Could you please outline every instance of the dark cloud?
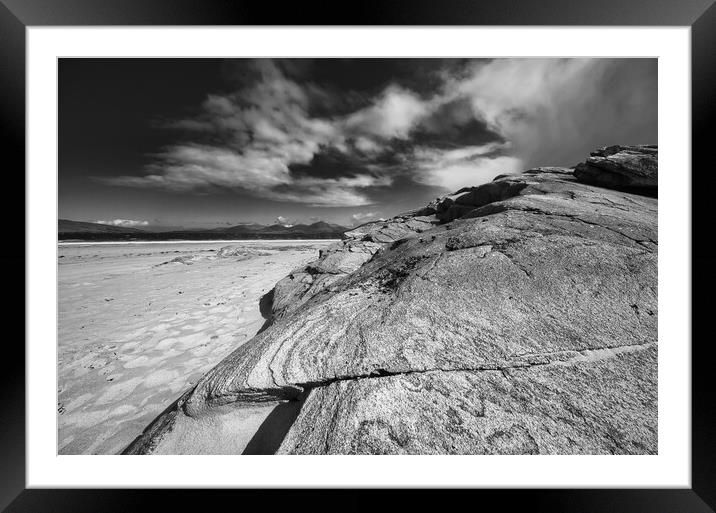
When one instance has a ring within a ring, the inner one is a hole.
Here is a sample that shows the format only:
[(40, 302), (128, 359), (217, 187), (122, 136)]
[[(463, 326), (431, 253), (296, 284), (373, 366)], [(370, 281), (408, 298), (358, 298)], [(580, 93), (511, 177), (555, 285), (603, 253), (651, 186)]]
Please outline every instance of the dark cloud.
[(362, 59), (347, 58), (343, 59), (301, 59), (279, 60), (289, 78), (301, 80), (310, 80), (328, 89), (336, 91), (360, 93), (366, 97), (374, 96), (390, 85), (399, 85), (420, 94), (432, 95), (442, 82), (441, 73), (449, 73), (462, 67), (467, 60), (459, 59), (401, 59), (367, 58)]
[(460, 97), (442, 104), (423, 121), (417, 129), (413, 131), (412, 139), (416, 144), (441, 148), (456, 148), (467, 146), (482, 145), (493, 142), (504, 142), (504, 138), (499, 133), (488, 127), (486, 122), (476, 117), (470, 98), (466, 97)]
[(311, 160), (307, 163), (299, 163), (289, 165), (289, 170), (292, 176), (297, 177), (310, 177), (328, 179), (339, 177), (354, 177), (365, 174), (370, 174), (369, 170), (366, 166), (369, 161), (356, 156), (355, 155), (342, 152), (334, 148), (329, 147), (315, 154)]

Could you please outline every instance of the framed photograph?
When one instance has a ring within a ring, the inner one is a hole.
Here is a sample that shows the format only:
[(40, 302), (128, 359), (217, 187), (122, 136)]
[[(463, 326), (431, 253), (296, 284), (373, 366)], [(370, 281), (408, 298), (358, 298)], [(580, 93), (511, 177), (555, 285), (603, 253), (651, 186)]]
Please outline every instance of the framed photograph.
[[(362, 3), (348, 19), (307, 4), (276, 12), (247, 3), (75, 2), (59, 7), (40, 1), (1, 0), (3, 142), (23, 174), (24, 206), (5, 205), (8, 221), (25, 211), (24, 258), (7, 258), (8, 268), (25, 268), (25, 347), (15, 344), (3, 379), (7, 397), (1, 506), (10, 511), (126, 511), (154, 496), (165, 506), (207, 503), (209, 490), (187, 496), (176, 488), (221, 489), (246, 496), (254, 488), (292, 489), (291, 502), (315, 489), (346, 488), (349, 508), (381, 497), (375, 489), (461, 488), (515, 507), (563, 511), (712, 511), (716, 504), (713, 414), (705, 339), (696, 328), (706, 320), (713, 265), (703, 246), (708, 173), (691, 171), (706, 165), (706, 126), (712, 121), (716, 9), (708, 2), (509, 3), (511, 7), (460, 2)], [(7, 318), (21, 317), (16, 303)]]

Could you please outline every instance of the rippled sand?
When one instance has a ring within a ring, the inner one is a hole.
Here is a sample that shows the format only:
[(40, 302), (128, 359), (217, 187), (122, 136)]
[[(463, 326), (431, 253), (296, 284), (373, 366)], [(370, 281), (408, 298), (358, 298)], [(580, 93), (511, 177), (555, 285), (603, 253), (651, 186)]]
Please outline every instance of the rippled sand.
[[(320, 249), (332, 241), (253, 241), (247, 242), (62, 245), (58, 248), (58, 453), (63, 454), (116, 454), (135, 438), (160, 412), (228, 353), (251, 338), (264, 322), (259, 313), (258, 300), (280, 279), (292, 270), (316, 258)], [(218, 250), (226, 246), (237, 248), (237, 254), (219, 257)]]

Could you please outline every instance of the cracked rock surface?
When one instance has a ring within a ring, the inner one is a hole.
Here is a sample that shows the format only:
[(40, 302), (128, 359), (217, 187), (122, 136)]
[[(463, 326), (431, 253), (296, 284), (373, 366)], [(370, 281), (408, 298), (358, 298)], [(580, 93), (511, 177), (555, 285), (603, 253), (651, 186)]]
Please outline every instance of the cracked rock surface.
[[(453, 453), (458, 454), (649, 454), (657, 452), (657, 198), (596, 186), (593, 179), (568, 168), (537, 168), (439, 198), (423, 209), (347, 231), (345, 240), (323, 251), (317, 260), (283, 278), (261, 304), (269, 326), (218, 364), (127, 449), (130, 453), (155, 452), (178, 418), (201, 419), (222, 411), (284, 401), (300, 404), (276, 452), (282, 453), (391, 454)], [(606, 160), (635, 146), (597, 150)], [(176, 452), (191, 452), (191, 447), (175, 447)], [(655, 157), (656, 147), (648, 146), (646, 153)]]

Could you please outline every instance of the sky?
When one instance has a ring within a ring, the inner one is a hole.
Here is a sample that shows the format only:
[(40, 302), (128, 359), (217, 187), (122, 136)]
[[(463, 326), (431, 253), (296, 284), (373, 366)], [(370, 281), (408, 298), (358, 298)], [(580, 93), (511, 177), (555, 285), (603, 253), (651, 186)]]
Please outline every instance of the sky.
[(585, 159), (592, 150), (606, 145), (657, 143), (657, 59), (65, 59), (59, 63), (59, 153), (58, 186), (60, 218), (150, 229), (213, 228), (252, 222), (290, 224), (324, 221), (350, 226), (415, 209), (440, 196), (466, 186), (482, 185), (499, 174), (519, 172), (537, 166), (572, 166)]

